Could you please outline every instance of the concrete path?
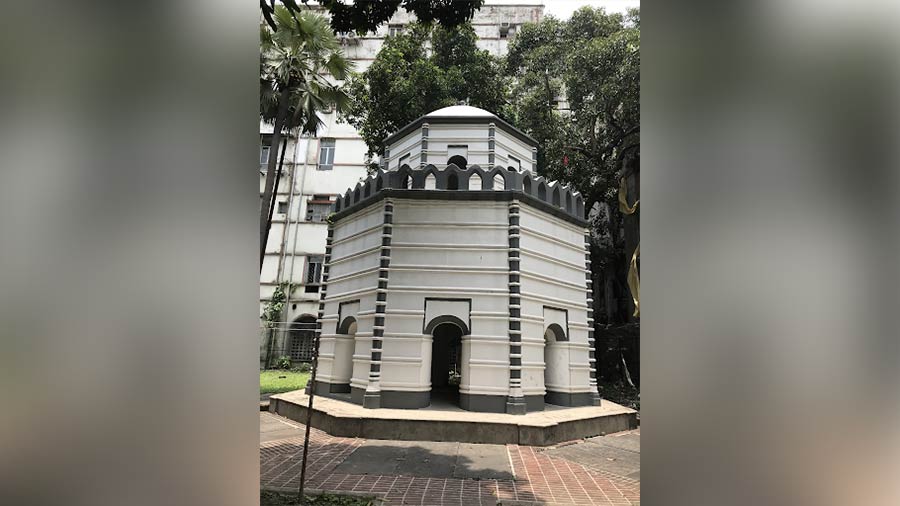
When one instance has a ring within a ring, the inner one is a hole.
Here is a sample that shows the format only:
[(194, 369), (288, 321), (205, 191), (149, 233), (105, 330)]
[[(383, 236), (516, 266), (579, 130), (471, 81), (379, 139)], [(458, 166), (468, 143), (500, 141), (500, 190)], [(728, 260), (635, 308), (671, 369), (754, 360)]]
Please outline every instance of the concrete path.
[[(590, 439), (576, 443), (551, 447), (372, 440), (334, 437), (312, 428), (307, 488), (338, 492), (364, 493), (384, 498), (388, 504), (434, 506), (573, 504), (596, 505), (639, 505), (639, 430)], [(296, 487), (298, 483), (303, 441), (304, 426), (273, 414), (260, 412), (260, 433), (261, 487)]]

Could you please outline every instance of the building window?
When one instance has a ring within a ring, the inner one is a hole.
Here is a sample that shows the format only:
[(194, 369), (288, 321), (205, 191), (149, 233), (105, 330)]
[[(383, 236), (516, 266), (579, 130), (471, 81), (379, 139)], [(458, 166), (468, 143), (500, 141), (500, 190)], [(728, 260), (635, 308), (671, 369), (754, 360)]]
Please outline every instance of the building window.
[(400, 24), (393, 24), (389, 25), (389, 36), (393, 37), (402, 34), (404, 30), (404, 25)]
[(509, 154), (508, 159), (509, 165), (511, 166), (517, 171), (521, 172), (521, 161), (517, 158)]
[(410, 159), (410, 154), (406, 154), (401, 157), (398, 164), (398, 168), (403, 166), (404, 164), (408, 164)]
[(309, 256), (308, 258), (305, 278), (306, 292), (311, 293), (317, 292), (321, 281), (323, 263), (324, 257), (322, 256)]
[(278, 214), (286, 214), (288, 210), (288, 203), (285, 201), (279, 201), (277, 210)]
[(511, 38), (515, 35), (516, 31), (516, 25), (511, 25), (508, 23), (501, 23), (499, 30), (499, 34), (501, 39)]
[(335, 139), (322, 138), (324, 139), (320, 139), (320, 144), (319, 159), (317, 167), (318, 170), (332, 170), (334, 162), (335, 150)]
[(271, 153), (271, 147), (272, 135), (266, 134), (261, 136), (260, 143), (260, 167), (264, 172), (267, 168)]
[(306, 221), (317, 222), (325, 222), (332, 209), (332, 202), (330, 196), (326, 195), (315, 195), (307, 202), (306, 215)]

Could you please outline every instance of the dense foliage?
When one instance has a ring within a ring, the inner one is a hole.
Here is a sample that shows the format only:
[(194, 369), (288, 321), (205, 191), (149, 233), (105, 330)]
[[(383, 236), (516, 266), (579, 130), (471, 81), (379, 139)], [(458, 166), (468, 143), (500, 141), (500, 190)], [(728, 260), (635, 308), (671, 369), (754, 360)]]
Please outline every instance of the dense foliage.
[(506, 102), (506, 89), (503, 84), (501, 63), (486, 51), (477, 48), (475, 32), (469, 24), (456, 29), (414, 24), (404, 33), (387, 38), (376, 59), (366, 71), (351, 78), (347, 86), (348, 94), (352, 99), (345, 119), (357, 129), (367, 144), (370, 156), (374, 157), (383, 154), (383, 140), (413, 120), (436, 109), (462, 103), (494, 111), (502, 110)]
[[(640, 80), (640, 36), (638, 11), (633, 11), (626, 16), (616, 13), (607, 15), (603, 10), (586, 7), (575, 12), (567, 23), (548, 16), (541, 23), (523, 25), (510, 47), (505, 69), (512, 82), (511, 101), (507, 114), (513, 123), (536, 138), (542, 146), (539, 155), (539, 171), (553, 179), (570, 182), (584, 194), (587, 209), (595, 202), (614, 199), (618, 176), (627, 170), (634, 170), (639, 162), (640, 132), (639, 98)], [(568, 111), (557, 106), (568, 102)]]
[[(484, 4), (484, 0), (372, 0), (349, 2), (345, 0), (317, 0), (315, 1), (330, 13), (331, 25), (335, 32), (349, 32), (354, 31), (360, 34), (376, 30), (378, 26), (386, 22), (402, 7), (417, 18), (421, 22), (429, 24), (435, 21), (446, 27), (457, 26), (471, 19), (475, 12)], [(277, 0), (260, 0), (260, 8), (265, 20), (273, 30), (277, 29), (277, 24), (273, 18)], [(293, 13), (301, 12), (301, 7), (296, 0), (280, 0), (287, 10)], [(299, 0), (303, 5), (309, 4), (309, 0)]]

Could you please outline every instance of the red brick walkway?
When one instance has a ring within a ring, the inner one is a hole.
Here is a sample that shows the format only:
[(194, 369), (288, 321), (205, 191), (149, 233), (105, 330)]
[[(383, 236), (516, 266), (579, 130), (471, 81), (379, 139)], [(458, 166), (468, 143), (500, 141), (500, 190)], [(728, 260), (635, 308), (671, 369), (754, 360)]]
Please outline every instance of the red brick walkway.
[[(475, 480), (426, 478), (386, 475), (381, 476), (335, 473), (334, 468), (363, 443), (362, 439), (333, 437), (317, 429), (312, 429), (306, 488), (340, 493), (348, 491), (360, 492), (384, 498), (392, 505), (453, 506), (495, 505), (513, 501), (523, 503), (597, 505), (639, 505), (639, 482), (613, 474), (589, 470), (578, 464), (566, 460), (544, 456), (538, 447), (507, 445), (515, 480)], [(261, 487), (298, 487), (303, 439), (299, 437), (260, 443)]]

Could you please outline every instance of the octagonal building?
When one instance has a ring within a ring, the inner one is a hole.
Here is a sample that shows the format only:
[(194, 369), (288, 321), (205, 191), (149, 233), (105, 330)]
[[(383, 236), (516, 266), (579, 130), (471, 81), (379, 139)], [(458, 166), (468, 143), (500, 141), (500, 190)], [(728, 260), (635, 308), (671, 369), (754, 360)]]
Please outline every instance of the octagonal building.
[(545, 404), (564, 406), (598, 405), (593, 339), (591, 287), (584, 206), (581, 195), (565, 185), (535, 176), (537, 142), (493, 114), (473, 107), (455, 106), (435, 111), (409, 124), (387, 139), (384, 167), (336, 200), (328, 234), (318, 326), (319, 346), (316, 394), (346, 399), (370, 408), (420, 408), (451, 403), (467, 410), (519, 414), (544, 409)]

